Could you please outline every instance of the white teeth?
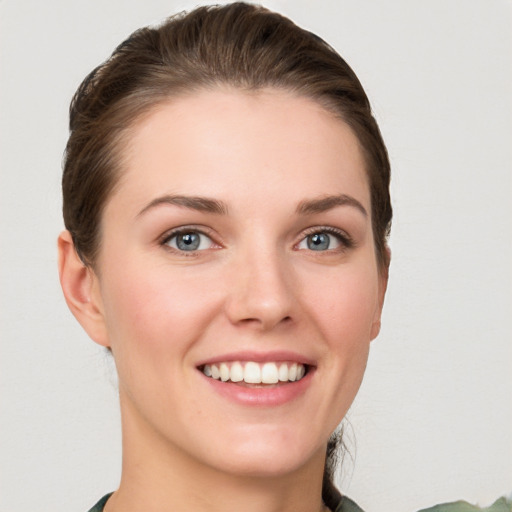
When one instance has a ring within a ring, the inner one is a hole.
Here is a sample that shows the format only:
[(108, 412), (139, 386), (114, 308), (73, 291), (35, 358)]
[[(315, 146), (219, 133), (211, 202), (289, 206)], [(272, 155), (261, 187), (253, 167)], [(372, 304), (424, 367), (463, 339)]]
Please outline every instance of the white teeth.
[(230, 379), (233, 382), (240, 382), (244, 380), (244, 370), (242, 366), (239, 362), (236, 362), (231, 366)]
[(257, 363), (253, 362), (249, 362), (245, 364), (244, 373), (244, 382), (248, 383), (257, 384), (261, 383), (261, 371), (260, 367)]
[(295, 363), (293, 363), (289, 369), (288, 372), (288, 380), (291, 381), (295, 381), (297, 377), (297, 364)]
[(234, 382), (239, 382), (243, 381), (250, 384), (275, 384), (279, 382), (292, 382), (297, 381), (303, 378), (306, 372), (305, 365), (298, 363), (278, 363), (274, 362), (258, 363), (250, 361), (244, 363), (238, 362), (231, 363), (225, 362), (203, 366), (202, 372), (208, 377), (225, 382), (229, 381)]
[(223, 382), (229, 380), (230, 376), (230, 372), (229, 368), (226, 363), (221, 363), (220, 368), (220, 377)]
[(284, 363), (279, 366), (278, 375), (279, 381), (283, 382), (287, 382), (289, 380), (288, 377), (288, 366)]
[(265, 384), (273, 384), (279, 381), (277, 365), (271, 362), (268, 362), (263, 365), (261, 372), (261, 382)]

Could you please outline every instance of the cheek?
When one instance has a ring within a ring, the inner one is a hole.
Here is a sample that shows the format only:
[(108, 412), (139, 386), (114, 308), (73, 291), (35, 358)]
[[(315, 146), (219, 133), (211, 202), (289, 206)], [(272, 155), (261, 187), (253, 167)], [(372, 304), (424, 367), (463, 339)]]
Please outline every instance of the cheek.
[(121, 264), (106, 278), (104, 291), (107, 326), (113, 351), (119, 351), (130, 346), (132, 350), (144, 352), (146, 357), (161, 359), (169, 358), (193, 343), (215, 312), (217, 300), (214, 294), (214, 288), (210, 287), (190, 269), (173, 269), (169, 267), (140, 265), (134, 259), (125, 265)]
[(361, 266), (361, 269), (347, 268), (334, 269), (329, 273), (308, 277), (308, 281), (304, 287), (308, 291), (310, 310), (316, 319), (316, 324), (321, 328), (325, 339), (335, 346), (339, 345), (348, 346), (366, 344), (370, 341), (370, 336), (372, 327), (378, 307), (378, 283), (377, 274), (371, 266)]
[(378, 283), (376, 275), (371, 264), (366, 263), (360, 265), (346, 264), (316, 272), (311, 267), (301, 273), (301, 307), (304, 314), (303, 331), (318, 343), (320, 365), (316, 376), (318, 380), (320, 393), (316, 398), (318, 405), (318, 424), (328, 433), (332, 432), (344, 417), (352, 403), (361, 384), (366, 366), (370, 347), (370, 335), (378, 299)]
[[(322, 375), (324, 389), (332, 389), (332, 394), (327, 393), (324, 397), (329, 403), (327, 408), (340, 414), (345, 414), (358, 390), (362, 380), (368, 359), (372, 328), (378, 306), (378, 282), (377, 273), (371, 265), (366, 264), (359, 267), (335, 268), (329, 275), (312, 277), (303, 287), (310, 289), (309, 312), (325, 343), (324, 371)], [(342, 418), (336, 416), (334, 425)]]

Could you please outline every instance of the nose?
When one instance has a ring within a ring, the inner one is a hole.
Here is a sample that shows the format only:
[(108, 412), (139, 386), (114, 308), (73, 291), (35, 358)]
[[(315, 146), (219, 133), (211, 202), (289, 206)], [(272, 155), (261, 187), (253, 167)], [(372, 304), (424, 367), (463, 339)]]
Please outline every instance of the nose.
[(294, 316), (295, 298), (295, 284), (290, 267), (286, 263), (286, 258), (277, 251), (269, 250), (253, 252), (245, 257), (241, 256), (235, 260), (229, 270), (231, 276), (226, 309), (231, 324), (249, 326), (262, 331), (270, 330), (281, 324), (292, 321)]

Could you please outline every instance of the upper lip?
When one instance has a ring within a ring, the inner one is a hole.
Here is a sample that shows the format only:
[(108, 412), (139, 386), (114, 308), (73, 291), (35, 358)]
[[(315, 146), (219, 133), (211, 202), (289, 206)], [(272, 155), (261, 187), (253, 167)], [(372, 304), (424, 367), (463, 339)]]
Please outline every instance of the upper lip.
[(251, 361), (259, 363), (272, 362), (295, 362), (310, 366), (316, 366), (315, 361), (311, 358), (301, 354), (292, 351), (280, 350), (275, 351), (268, 351), (264, 352), (252, 351), (242, 351), (226, 353), (199, 361), (196, 365), (198, 367), (224, 362), (241, 361)]

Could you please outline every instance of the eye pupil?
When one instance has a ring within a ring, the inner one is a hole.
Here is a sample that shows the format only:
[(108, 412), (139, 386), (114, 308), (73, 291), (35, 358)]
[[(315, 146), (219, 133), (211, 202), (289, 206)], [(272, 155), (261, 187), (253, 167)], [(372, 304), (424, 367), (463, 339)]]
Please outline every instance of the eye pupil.
[(309, 236), (307, 240), (307, 244), (309, 249), (318, 251), (319, 250), (323, 250), (328, 249), (330, 244), (330, 240), (328, 235), (324, 233), (316, 233)]
[(200, 236), (196, 233), (183, 233), (185, 234), (178, 235), (176, 240), (176, 244), (179, 249), (186, 251), (195, 250), (199, 247), (200, 243)]

